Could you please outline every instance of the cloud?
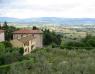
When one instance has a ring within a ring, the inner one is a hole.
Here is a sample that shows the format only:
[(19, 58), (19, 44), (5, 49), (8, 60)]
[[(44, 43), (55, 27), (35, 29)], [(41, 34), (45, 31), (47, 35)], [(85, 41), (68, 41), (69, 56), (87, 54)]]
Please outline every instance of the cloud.
[(22, 18), (37, 17), (45, 17), (43, 16), (49, 17), (47, 16), (52, 17), (61, 17), (80, 18), (85, 17), (94, 18), (95, 16), (95, 0), (2, 0), (0, 3), (0, 16), (11, 17)]

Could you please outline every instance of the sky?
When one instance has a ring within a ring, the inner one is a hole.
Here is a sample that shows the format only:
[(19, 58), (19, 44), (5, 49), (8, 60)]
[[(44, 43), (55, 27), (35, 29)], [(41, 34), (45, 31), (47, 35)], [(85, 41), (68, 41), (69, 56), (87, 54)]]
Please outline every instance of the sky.
[(0, 0), (0, 17), (6, 17), (21, 18), (25, 18), (40, 17), (57, 17), (72, 18), (95, 18), (95, 0)]

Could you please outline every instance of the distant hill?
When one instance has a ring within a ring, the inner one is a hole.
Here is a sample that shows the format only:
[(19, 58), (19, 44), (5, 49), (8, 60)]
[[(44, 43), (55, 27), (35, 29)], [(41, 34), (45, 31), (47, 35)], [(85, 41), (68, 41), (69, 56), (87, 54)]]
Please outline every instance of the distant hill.
[(0, 17), (0, 22), (5, 22), (3, 21), (12, 22), (18, 22), (20, 19), (7, 17)]
[(10, 22), (23, 23), (34, 23), (38, 24), (36, 23), (42, 24), (40, 23), (45, 24), (67, 24), (72, 25), (85, 24), (95, 24), (95, 18), (65, 18), (51, 17), (46, 17), (32, 18), (20, 19), (16, 18), (4, 17), (0, 17), (0, 22), (4, 22), (5, 21)]

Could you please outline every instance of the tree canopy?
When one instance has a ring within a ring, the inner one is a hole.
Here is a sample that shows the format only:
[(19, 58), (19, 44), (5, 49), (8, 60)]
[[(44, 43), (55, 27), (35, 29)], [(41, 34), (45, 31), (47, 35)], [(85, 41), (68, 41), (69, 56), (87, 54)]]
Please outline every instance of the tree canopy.
[(43, 31), (43, 41), (44, 45), (60, 45), (61, 44), (61, 40), (62, 36), (61, 34), (58, 34), (53, 31), (51, 32), (50, 30), (46, 29)]
[(4, 30), (5, 30), (5, 40), (9, 41), (10, 40), (13, 38), (13, 32), (18, 29), (12, 26), (8, 26), (7, 22), (5, 21), (2, 27), (0, 28)]

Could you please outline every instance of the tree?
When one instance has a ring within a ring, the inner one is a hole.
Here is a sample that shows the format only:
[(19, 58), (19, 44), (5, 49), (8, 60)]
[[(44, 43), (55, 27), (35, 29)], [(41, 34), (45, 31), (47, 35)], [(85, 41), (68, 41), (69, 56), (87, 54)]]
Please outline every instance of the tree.
[(5, 42), (1, 42), (5, 45), (5, 48), (12, 48), (12, 44), (8, 41), (3, 41)]
[(60, 48), (64, 49), (62, 48), (64, 48), (64, 43), (62, 39), (60, 46)]
[(1, 52), (5, 47), (6, 46), (2, 43), (0, 43), (0, 53), (3, 53)]
[(60, 45), (61, 44), (61, 40), (62, 36), (61, 34), (57, 34), (56, 32), (52, 32), (46, 29), (43, 31), (43, 41), (44, 45), (52, 45), (52, 43), (54, 48), (54, 44), (56, 47), (56, 45)]
[(33, 30), (37, 30), (39, 29), (35, 26), (33, 26)]
[(12, 39), (13, 37), (13, 32), (18, 29), (12, 26), (8, 26), (7, 23), (8, 22), (4, 22), (2, 29), (5, 30), (5, 40), (8, 41)]
[(48, 45), (52, 43), (51, 34), (52, 33), (48, 30), (46, 28), (43, 32), (43, 43), (44, 45)]
[(22, 48), (18, 48), (20, 49), (19, 52), (22, 56), (24, 52), (24, 49)]
[(5, 30), (8, 28), (7, 22), (5, 21), (2, 28)]
[(0, 24), (0, 29), (2, 29), (1, 22)]

